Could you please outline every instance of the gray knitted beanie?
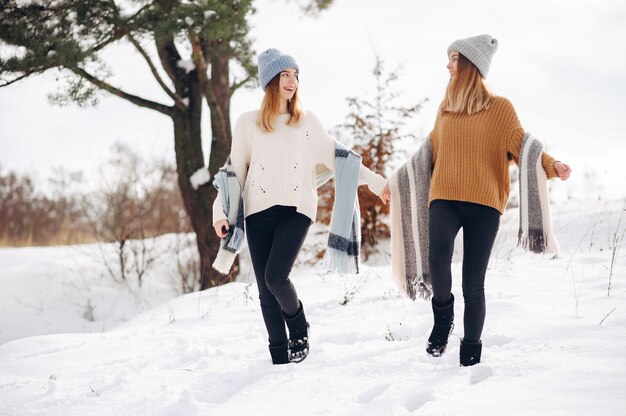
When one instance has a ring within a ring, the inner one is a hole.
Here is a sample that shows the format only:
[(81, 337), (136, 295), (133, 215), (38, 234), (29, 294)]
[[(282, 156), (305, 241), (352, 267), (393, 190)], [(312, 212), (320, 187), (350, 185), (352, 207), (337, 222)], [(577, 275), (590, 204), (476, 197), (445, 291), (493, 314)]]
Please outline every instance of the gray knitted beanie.
[(480, 35), (457, 40), (455, 40), (448, 48), (447, 53), (449, 57), (451, 51), (456, 51), (463, 55), (477, 67), (483, 78), (486, 78), (490, 67), (492, 57), (498, 47), (498, 40), (487, 34)]
[(258, 62), (260, 87), (265, 91), (267, 84), (279, 73), (288, 68), (294, 68), (299, 72), (299, 68), (294, 58), (288, 55), (284, 55), (277, 49), (272, 49), (266, 50), (259, 55)]

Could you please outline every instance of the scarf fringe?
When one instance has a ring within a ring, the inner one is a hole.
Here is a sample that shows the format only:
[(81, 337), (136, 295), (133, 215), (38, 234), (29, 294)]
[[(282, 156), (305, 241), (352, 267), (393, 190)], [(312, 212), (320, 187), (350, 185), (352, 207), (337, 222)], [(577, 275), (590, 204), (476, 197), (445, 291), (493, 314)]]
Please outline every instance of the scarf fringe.
[(520, 229), (518, 240), (518, 246), (525, 250), (535, 253), (539, 254), (544, 253), (551, 250), (547, 250), (546, 236), (544, 235), (543, 230), (529, 230), (529, 236), (523, 235)]
[(213, 269), (222, 274), (223, 275), (227, 275), (230, 271), (235, 259), (236, 254), (232, 252), (225, 250), (219, 250), (217, 255), (212, 265)]
[(348, 255), (343, 251), (328, 247), (322, 261), (322, 265), (335, 273), (344, 274), (355, 274), (359, 273), (359, 266), (358, 268), (359, 259), (356, 257)]
[(407, 280), (408, 282), (406, 290), (406, 295), (412, 300), (421, 299), (426, 300), (430, 300), (433, 294), (432, 288), (428, 282), (430, 282), (430, 278), (427, 276), (421, 275), (423, 276), (415, 276)]

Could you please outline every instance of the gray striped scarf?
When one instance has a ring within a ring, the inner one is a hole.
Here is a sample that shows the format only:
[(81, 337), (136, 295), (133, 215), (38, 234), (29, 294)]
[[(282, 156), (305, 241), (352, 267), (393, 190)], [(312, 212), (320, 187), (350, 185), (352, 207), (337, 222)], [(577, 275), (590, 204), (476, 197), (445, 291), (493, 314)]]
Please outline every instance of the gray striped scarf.
[(536, 253), (552, 252), (556, 254), (559, 250), (559, 246), (552, 231), (550, 216), (549, 200), (546, 174), (542, 166), (541, 156), (545, 145), (529, 133), (525, 133), (520, 150), (520, 166), (518, 173), (520, 208), (520, 217), (518, 237), (518, 246)]
[[(429, 245), (428, 224), (428, 202), (429, 198), (433, 150), (428, 136), (416, 153), (390, 177), (389, 182), (391, 194), (391, 231), (392, 273), (395, 281), (401, 292), (412, 299), (420, 298), (429, 299), (432, 295), (432, 288), (428, 262)], [(541, 155), (544, 147), (542, 142), (528, 133), (524, 137), (520, 152), (519, 174), (520, 192), (520, 227), (518, 235), (518, 245), (523, 248), (538, 253), (558, 251), (558, 245), (551, 229), (546, 175), (541, 163)]]
[(433, 148), (428, 137), (415, 154), (390, 177), (389, 184), (391, 195), (390, 207), (391, 231), (392, 274), (401, 292), (412, 299), (419, 297), (427, 299), (432, 295), (431, 282), (428, 263), (428, 204), (432, 167)]
[[(335, 199), (333, 208), (327, 249), (322, 263), (336, 273), (358, 273), (359, 269), (361, 236), (360, 231), (360, 213), (357, 195), (358, 180), (360, 169), (361, 157), (335, 140), (335, 173), (318, 164), (316, 171), (316, 183), (318, 188), (335, 175)], [(244, 238), (244, 213), (242, 193), (243, 188), (232, 169), (229, 157), (214, 179), (214, 186), (219, 190), (218, 197), (222, 198), (222, 205), (231, 225), (228, 235), (221, 240), (218, 254), (213, 264), (213, 268), (223, 274), (228, 274), (233, 263), (236, 255), (241, 249)]]

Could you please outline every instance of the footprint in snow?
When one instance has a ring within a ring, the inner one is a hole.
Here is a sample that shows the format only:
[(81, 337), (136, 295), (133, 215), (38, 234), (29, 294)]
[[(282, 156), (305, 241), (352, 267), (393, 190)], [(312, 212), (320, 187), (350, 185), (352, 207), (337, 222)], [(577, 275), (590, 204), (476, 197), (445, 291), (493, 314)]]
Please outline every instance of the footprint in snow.
[(468, 373), (469, 381), (470, 385), (478, 384), (484, 381), (493, 375), (493, 368), (483, 364), (479, 364), (468, 368)]
[(405, 405), (408, 411), (412, 413), (421, 408), (427, 403), (433, 399), (432, 394), (432, 390), (422, 389), (420, 391), (416, 391), (407, 398), (405, 400)]
[(490, 347), (494, 346), (495, 347), (500, 347), (511, 342), (513, 338), (505, 335), (499, 334), (494, 334), (492, 335), (487, 335), (483, 337), (483, 343), (490, 346)]
[(382, 384), (373, 387), (358, 395), (357, 402), (360, 404), (366, 404), (370, 402), (385, 392), (388, 388), (390, 384)]

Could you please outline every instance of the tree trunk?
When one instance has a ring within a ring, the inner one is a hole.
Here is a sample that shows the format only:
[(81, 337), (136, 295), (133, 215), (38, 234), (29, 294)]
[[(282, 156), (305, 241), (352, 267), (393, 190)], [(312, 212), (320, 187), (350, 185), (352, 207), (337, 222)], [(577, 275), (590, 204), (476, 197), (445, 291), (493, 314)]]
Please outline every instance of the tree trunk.
[[(211, 76), (208, 87), (212, 91), (208, 96), (214, 98), (206, 100), (210, 108), (211, 130), (212, 134), (210, 160), (209, 161), (209, 170), (212, 178), (214, 177), (222, 166), (230, 153), (232, 139), (230, 119), (230, 96), (231, 94), (229, 80), (229, 58), (221, 56), (211, 56)], [(236, 258), (230, 274), (225, 278), (227, 282), (234, 281), (239, 269), (238, 258)], [(213, 186), (211, 186), (209, 192), (211, 202), (218, 193)], [(216, 239), (214, 232), (213, 233), (211, 228), (211, 238)], [(214, 259), (217, 252), (212, 253)]]
[[(189, 178), (193, 173), (205, 166), (202, 148), (201, 131), (201, 120), (203, 95), (201, 85), (190, 73), (188, 94), (189, 102), (188, 109), (184, 111), (176, 111), (173, 117), (175, 146), (179, 186), (186, 211), (191, 221), (192, 227), (196, 235), (198, 249), (200, 257), (200, 288), (204, 289), (233, 281), (233, 275), (223, 276), (214, 270), (211, 266), (219, 248), (219, 239), (213, 232), (211, 206), (216, 194), (214, 187), (209, 183), (200, 186), (197, 190), (192, 188)], [(227, 144), (221, 146), (230, 147), (230, 137), (226, 137)], [(211, 171), (212, 177), (215, 173)]]
[(230, 112), (230, 94), (228, 57), (215, 56), (211, 58), (211, 77), (209, 87), (212, 93), (210, 94), (211, 100), (207, 100), (210, 110), (212, 137), (209, 167), (211, 175), (214, 176), (225, 161), (230, 152), (232, 136), (229, 116)]

